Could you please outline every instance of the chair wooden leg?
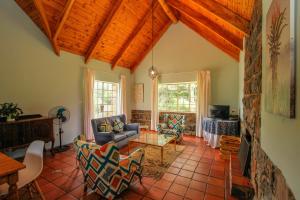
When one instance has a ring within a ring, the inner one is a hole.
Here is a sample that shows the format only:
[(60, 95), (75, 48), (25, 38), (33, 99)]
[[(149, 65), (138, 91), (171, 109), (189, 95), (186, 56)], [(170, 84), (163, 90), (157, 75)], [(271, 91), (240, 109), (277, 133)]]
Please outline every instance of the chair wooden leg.
[(33, 181), (35, 187), (36, 187), (37, 190), (40, 195), (41, 199), (44, 200), (45, 200), (45, 198), (36, 180)]
[(88, 190), (87, 186), (87, 183), (84, 183), (84, 196), (88, 195), (87, 194), (87, 188)]
[(142, 176), (143, 170), (143, 166), (141, 166), (141, 171), (139, 175), (139, 179), (141, 185), (142, 183)]
[(142, 175), (140, 173), (139, 177), (139, 181), (141, 185), (142, 183)]
[(32, 183), (30, 183), (27, 185), (27, 189), (29, 193), (30, 197), (31, 200), (33, 198), (32, 189), (31, 191)]

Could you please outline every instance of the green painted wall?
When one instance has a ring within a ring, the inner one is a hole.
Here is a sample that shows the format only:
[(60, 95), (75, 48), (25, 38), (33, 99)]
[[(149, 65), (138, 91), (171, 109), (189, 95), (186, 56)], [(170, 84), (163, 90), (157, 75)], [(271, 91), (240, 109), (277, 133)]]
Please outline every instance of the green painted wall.
[[(179, 22), (177, 25), (172, 25), (154, 48), (154, 64), (161, 75), (161, 82), (175, 82), (196, 81), (196, 70), (207, 69), (211, 70), (212, 78), (212, 104), (229, 104), (232, 108), (237, 109), (238, 105), (238, 62), (237, 62), (194, 32)], [(137, 83), (144, 83), (144, 103), (141, 103), (135, 106), (136, 109), (141, 109), (150, 110), (150, 102), (151, 80), (148, 76), (148, 70), (151, 66), (151, 54), (149, 54), (140, 65), (134, 73), (135, 81)]]
[(299, 38), (300, 34), (299, 25), (300, 18), (299, 14), (300, 6), (299, 1), (295, 0), (296, 4), (295, 8), (296, 12), (296, 56), (296, 77), (297, 81), (296, 90), (297, 95), (296, 98), (296, 119), (290, 119), (282, 117), (266, 112), (264, 107), (266, 82), (264, 78), (266, 75), (266, 69), (267, 65), (266, 56), (267, 47), (266, 42), (266, 18), (269, 7), (272, 1), (270, 0), (263, 0), (263, 31), (262, 35), (263, 39), (263, 76), (262, 113), (261, 136), (261, 141), (262, 147), (274, 163), (276, 165), (281, 169), (297, 200), (300, 199), (300, 158), (299, 160), (300, 150), (299, 146), (300, 142), (300, 107), (299, 103), (300, 95), (300, 77), (299, 66), (300, 50), (299, 52), (300, 42)]
[[(12, 101), (18, 103), (24, 110), (26, 114), (35, 113), (47, 114), (50, 108), (59, 105), (64, 105), (70, 109), (71, 113), (71, 119), (65, 126), (64, 143), (70, 143), (76, 135), (82, 133), (82, 108), (83, 102), (82, 93), (82, 84), (83, 78), (82, 68), (86, 66), (83, 61), (82, 57), (64, 52), (60, 57), (55, 55), (47, 38), (17, 5), (13, 0), (0, 0), (0, 23), (1, 27), (0, 36), (0, 58), (1, 62), (0, 69), (0, 102)], [(96, 78), (101, 80), (118, 82), (120, 74), (127, 74), (128, 86), (128, 106), (130, 111), (131, 83), (132, 78), (129, 70), (117, 67), (114, 71), (110, 71), (110, 65), (105, 63), (92, 60), (87, 66), (96, 69)]]

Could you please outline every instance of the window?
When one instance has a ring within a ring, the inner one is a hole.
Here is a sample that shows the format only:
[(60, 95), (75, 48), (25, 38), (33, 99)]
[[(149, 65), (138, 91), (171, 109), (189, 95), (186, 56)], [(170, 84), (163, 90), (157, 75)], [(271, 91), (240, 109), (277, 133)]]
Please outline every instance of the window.
[(119, 84), (117, 83), (109, 82), (105, 82), (96, 80), (94, 86), (94, 113), (96, 118), (106, 117), (110, 116), (115, 115), (117, 114), (118, 110), (119, 88)]
[(181, 83), (163, 84), (159, 84), (158, 88), (159, 92), (159, 101), (158, 106), (160, 111), (184, 112), (196, 112), (196, 93), (197, 87), (196, 82), (189, 82), (185, 83)]

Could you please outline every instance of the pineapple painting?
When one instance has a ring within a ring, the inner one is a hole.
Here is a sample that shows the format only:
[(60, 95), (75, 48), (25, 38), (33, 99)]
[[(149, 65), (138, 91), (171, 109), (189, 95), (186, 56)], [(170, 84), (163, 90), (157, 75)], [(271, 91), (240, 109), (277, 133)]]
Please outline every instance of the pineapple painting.
[(267, 111), (272, 113), (277, 114), (291, 118), (295, 118), (295, 68), (294, 45), (294, 4), (293, 0), (273, 0), (267, 15), (266, 40), (267, 47), (266, 58), (267, 65), (266, 74), (267, 79), (266, 88), (265, 106)]

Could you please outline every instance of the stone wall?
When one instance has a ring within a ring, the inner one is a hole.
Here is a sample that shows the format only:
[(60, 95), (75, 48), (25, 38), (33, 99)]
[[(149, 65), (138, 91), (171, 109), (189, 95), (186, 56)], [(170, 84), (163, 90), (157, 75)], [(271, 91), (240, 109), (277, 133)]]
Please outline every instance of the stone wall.
[(244, 88), (244, 96), (243, 100), (244, 108), (243, 134), (250, 134), (252, 139), (251, 160), (251, 179), (255, 192), (255, 199), (295, 199), (285, 180), (285, 179), (279, 168), (275, 166), (268, 156), (261, 147), (260, 142), (261, 112), (262, 73), (262, 0), (256, 0), (255, 6), (250, 25), (250, 33), (248, 38), (246, 38), (245, 65)]
[[(143, 125), (148, 125), (150, 129), (151, 125), (151, 111), (149, 110), (132, 110), (132, 117), (131, 122), (135, 123), (139, 123)], [(185, 125), (186, 125), (185, 129), (185, 133), (193, 135), (195, 135), (196, 125), (196, 114), (194, 113), (175, 113), (177, 114), (181, 114), (185, 115), (186, 121)], [(161, 120), (161, 116), (166, 113), (171, 113), (169, 112), (160, 112), (160, 118)]]
[(142, 125), (147, 125), (150, 129), (151, 125), (151, 111), (149, 110), (132, 110), (131, 117), (131, 122), (134, 123), (140, 123)]

